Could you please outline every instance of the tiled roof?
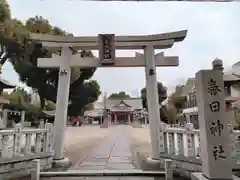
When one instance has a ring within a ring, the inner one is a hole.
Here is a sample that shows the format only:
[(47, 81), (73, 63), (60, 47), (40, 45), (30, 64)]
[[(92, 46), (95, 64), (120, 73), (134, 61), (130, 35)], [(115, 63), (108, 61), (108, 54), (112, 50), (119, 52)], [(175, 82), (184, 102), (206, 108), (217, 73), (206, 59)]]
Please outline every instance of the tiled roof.
[(104, 107), (103, 103), (101, 102), (95, 102), (93, 103), (94, 109), (103, 109)]
[(99, 109), (93, 109), (95, 110), (86, 111), (84, 112), (84, 116), (96, 117), (104, 115), (103, 114), (103, 110)]
[(240, 81), (240, 78), (232, 74), (224, 74), (223, 77), (224, 81)]
[(130, 106), (134, 109), (140, 109), (144, 108), (142, 106), (142, 99), (140, 98), (129, 98), (127, 99), (107, 99), (106, 104), (106, 105), (108, 109), (112, 108), (112, 107), (117, 105), (120, 104), (121, 100), (122, 101), (126, 104)]

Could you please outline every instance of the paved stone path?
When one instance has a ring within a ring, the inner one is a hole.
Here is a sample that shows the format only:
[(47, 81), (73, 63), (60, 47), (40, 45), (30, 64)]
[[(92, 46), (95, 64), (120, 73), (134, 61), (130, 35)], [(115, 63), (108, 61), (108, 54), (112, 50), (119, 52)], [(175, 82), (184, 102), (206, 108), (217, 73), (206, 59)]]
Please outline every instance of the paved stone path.
[[(119, 125), (114, 128), (112, 132), (108, 135), (102, 144), (89, 156), (81, 163), (77, 164), (69, 170), (102, 170), (106, 169), (111, 170), (127, 170), (136, 169), (136, 167), (134, 166), (131, 152), (130, 147), (130, 128), (129, 126)], [(119, 178), (111, 177), (94, 177), (78, 178), (74, 177), (76, 178), (70, 178), (68, 179), (80, 180), (84, 179), (89, 180), (151, 180), (154, 178), (128, 177), (123, 177)]]
[(131, 153), (129, 141), (130, 136), (129, 127), (127, 126), (116, 126), (116, 128), (114, 128), (113, 132), (109, 134), (101, 145), (88, 157), (86, 158), (84, 162), (77, 164), (70, 170), (76, 170), (78, 169), (83, 170), (85, 169), (88, 170), (99, 170), (103, 169), (116, 170), (126, 170), (135, 169), (135, 166), (133, 164), (132, 154)]

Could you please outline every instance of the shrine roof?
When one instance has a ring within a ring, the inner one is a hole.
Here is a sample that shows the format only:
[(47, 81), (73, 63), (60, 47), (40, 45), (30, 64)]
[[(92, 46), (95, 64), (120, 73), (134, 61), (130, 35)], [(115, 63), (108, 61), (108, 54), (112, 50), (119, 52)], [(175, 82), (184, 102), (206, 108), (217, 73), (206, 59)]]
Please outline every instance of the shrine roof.
[(135, 98), (119, 99), (114, 99), (110, 98), (112, 99), (107, 99), (106, 104), (107, 108), (109, 109), (113, 107), (115, 107), (121, 104), (122, 103), (126, 104), (128, 106), (133, 108), (134, 109), (140, 109), (144, 108), (142, 106), (142, 99), (140, 98)]
[(93, 108), (96, 109), (104, 109), (104, 105), (103, 102), (94, 102), (93, 104)]
[(223, 80), (227, 82), (232, 81), (240, 81), (240, 78), (233, 74), (224, 74), (223, 78), (225, 79)]
[(88, 116), (93, 117), (103, 116), (103, 110), (101, 109), (95, 109), (93, 110), (85, 111), (84, 114), (84, 116)]

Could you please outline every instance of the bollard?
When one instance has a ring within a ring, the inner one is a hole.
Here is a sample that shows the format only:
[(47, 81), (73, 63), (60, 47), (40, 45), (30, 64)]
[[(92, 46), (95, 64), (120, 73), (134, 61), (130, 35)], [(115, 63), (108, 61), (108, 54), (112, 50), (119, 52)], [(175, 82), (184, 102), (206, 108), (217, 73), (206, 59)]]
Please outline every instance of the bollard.
[(172, 164), (172, 160), (170, 159), (165, 159), (164, 161), (165, 165), (164, 163), (165, 171), (165, 180), (173, 180), (173, 173)]
[(33, 169), (35, 170), (31, 171), (31, 180), (40, 180), (40, 159), (36, 159), (32, 161), (33, 163)]

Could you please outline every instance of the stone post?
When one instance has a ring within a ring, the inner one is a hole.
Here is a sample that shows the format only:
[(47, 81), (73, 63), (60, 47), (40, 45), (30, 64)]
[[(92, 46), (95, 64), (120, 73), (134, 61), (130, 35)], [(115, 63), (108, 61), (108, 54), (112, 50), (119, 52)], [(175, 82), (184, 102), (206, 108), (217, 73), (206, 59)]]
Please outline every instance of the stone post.
[(104, 109), (104, 111), (101, 125), (99, 126), (102, 128), (108, 128), (108, 113), (106, 109)]
[(21, 124), (16, 124), (14, 128), (15, 132), (14, 134), (14, 138), (13, 141), (14, 139), (13, 150), (13, 156), (19, 156), (21, 153), (21, 130), (22, 130), (21, 126), (22, 128)]
[(2, 119), (3, 123), (5, 126), (6, 128), (7, 126), (8, 116), (8, 112), (10, 112), (6, 109), (3, 109), (3, 115)]
[(130, 112), (129, 111), (127, 116), (128, 120), (128, 123), (131, 124)]
[(222, 71), (217, 70), (202, 70), (196, 73), (196, 92), (198, 108), (199, 117), (200, 135), (201, 153), (202, 169), (202, 174), (193, 173), (192, 178), (195, 179), (203, 178), (212, 179), (232, 179), (232, 168), (230, 146), (229, 147), (230, 142), (228, 126), (226, 119), (225, 104), (224, 84), (223, 79)]
[(117, 116), (115, 111), (114, 113), (114, 124), (116, 124), (117, 120)]
[(5, 123), (4, 125), (3, 120), (0, 116), (0, 129), (4, 129), (5, 127)]
[(72, 51), (68, 48), (62, 48), (62, 50), (61, 54), (65, 59), (65, 61), (62, 61), (62, 63), (59, 69), (59, 77), (57, 94), (56, 109), (56, 113), (54, 121), (54, 142), (53, 147), (54, 151), (54, 155), (53, 159), (55, 160), (59, 160), (64, 159), (63, 154), (63, 144), (66, 127), (67, 121), (67, 114), (69, 95), (70, 81), (71, 71), (70, 64), (70, 60), (72, 55)]
[(40, 172), (41, 168), (40, 159), (36, 159), (32, 161), (33, 165), (33, 170), (31, 172), (31, 180), (40, 180)]
[(105, 91), (104, 96), (104, 106), (103, 117), (100, 127), (103, 128), (108, 128), (109, 121), (108, 117), (107, 106), (107, 94)]
[(170, 159), (165, 159), (164, 162), (165, 176), (165, 180), (173, 180), (173, 178), (174, 180), (173, 175), (172, 160)]
[(39, 129), (43, 129), (45, 126), (44, 119), (40, 119), (39, 126), (38, 127)]
[(24, 127), (25, 115), (25, 111), (21, 111), (21, 123), (23, 129)]
[[(160, 160), (160, 152), (164, 152), (164, 143), (160, 143), (160, 139), (163, 140), (164, 138), (160, 136), (160, 118), (159, 105), (159, 101), (157, 85), (157, 80), (156, 67), (155, 60), (154, 47), (152, 46), (146, 46), (144, 49), (144, 53), (146, 65), (145, 70), (146, 82), (147, 100), (148, 110), (148, 114), (150, 126), (150, 133), (152, 149), (152, 159)], [(161, 148), (160, 149), (160, 144), (161, 144)]]

